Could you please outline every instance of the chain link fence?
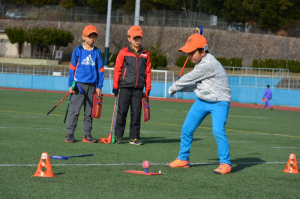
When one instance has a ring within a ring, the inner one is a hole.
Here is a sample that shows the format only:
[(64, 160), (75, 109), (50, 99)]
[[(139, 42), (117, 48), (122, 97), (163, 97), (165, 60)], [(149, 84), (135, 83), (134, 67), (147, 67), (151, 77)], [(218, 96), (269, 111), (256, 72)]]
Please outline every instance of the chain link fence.
[[(228, 23), (223, 19), (215, 16), (200, 12), (178, 11), (154, 10), (140, 12), (140, 25), (151, 26), (187, 27), (194, 27), (199, 25), (205, 28), (238, 32), (244, 32), (264, 34), (275, 34), (270, 32), (260, 29), (258, 25), (252, 25), (241, 23)], [(75, 7), (68, 9), (58, 6), (49, 6), (45, 5), (40, 7), (23, 4), (19, 5), (13, 4), (1, 4), (0, 0), (0, 17), (5, 18), (24, 19), (31, 19), (51, 21), (78, 22), (97, 23), (106, 23), (106, 14), (100, 14), (96, 12), (90, 7)], [(116, 24), (129, 25), (134, 23), (134, 12), (127, 12), (123, 9), (112, 10), (111, 19), (111, 24)], [(295, 37), (300, 37), (300, 22), (295, 27), (291, 27), (286, 31), (279, 31), (276, 35)]]

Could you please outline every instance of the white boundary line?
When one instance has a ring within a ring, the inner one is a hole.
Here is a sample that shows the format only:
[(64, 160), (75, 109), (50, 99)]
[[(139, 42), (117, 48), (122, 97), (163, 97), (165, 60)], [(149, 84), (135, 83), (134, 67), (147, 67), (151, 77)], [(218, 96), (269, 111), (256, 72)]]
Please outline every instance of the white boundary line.
[[(50, 164), (53, 166), (122, 166), (143, 165), (140, 163), (113, 163), (109, 164)], [(285, 164), (288, 162), (232, 162), (233, 165), (237, 165), (242, 164), (246, 165), (247, 164), (253, 165), (258, 164)], [(31, 166), (38, 166), (38, 164), (0, 164), (0, 167), (14, 167)], [(190, 163), (190, 165), (217, 165), (220, 163)], [(151, 165), (164, 165), (167, 163), (151, 163)], [(298, 163), (300, 163), (299, 161)]]
[(300, 148), (300, 147), (271, 147), (274, 148)]

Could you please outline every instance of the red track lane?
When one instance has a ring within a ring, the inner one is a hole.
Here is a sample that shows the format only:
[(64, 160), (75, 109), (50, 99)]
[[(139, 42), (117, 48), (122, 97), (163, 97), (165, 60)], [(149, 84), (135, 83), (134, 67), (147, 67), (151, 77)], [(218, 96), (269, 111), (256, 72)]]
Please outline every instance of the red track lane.
[[(61, 93), (67, 93), (67, 91), (56, 91), (44, 90), (26, 89), (14, 88), (4, 87), (0, 87), (0, 90), (12, 90), (27, 91), (38, 92), (42, 92)], [(179, 99), (171, 98), (164, 98), (150, 97), (151, 100), (162, 101), (178, 102), (187, 103), (192, 103), (196, 100)], [(239, 107), (254, 108), (258, 108), (262, 109), (264, 106), (265, 105), (260, 105), (241, 103), (231, 102), (230, 105), (234, 107)], [(273, 106), (274, 110), (278, 110), (293, 111), (300, 111), (300, 108), (298, 107), (277, 106)], [(108, 97), (114, 97), (114, 95), (110, 94), (103, 94), (103, 96)]]

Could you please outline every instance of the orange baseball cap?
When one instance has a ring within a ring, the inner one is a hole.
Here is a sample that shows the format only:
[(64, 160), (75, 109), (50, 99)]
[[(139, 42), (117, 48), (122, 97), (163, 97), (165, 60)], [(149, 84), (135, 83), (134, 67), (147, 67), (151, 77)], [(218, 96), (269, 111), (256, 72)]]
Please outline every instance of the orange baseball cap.
[(88, 36), (92, 33), (96, 33), (98, 36), (97, 28), (96, 27), (92, 25), (90, 25), (86, 26), (83, 30), (83, 35)]
[(129, 35), (132, 39), (133, 38), (137, 36), (143, 37), (143, 32), (141, 27), (136, 25), (132, 26), (131, 26), (128, 31), (128, 37)]
[(189, 53), (194, 51), (199, 48), (203, 48), (204, 50), (208, 50), (208, 45), (207, 41), (205, 37), (199, 34), (192, 34), (187, 40), (184, 46), (179, 49), (180, 53), (181, 52)]

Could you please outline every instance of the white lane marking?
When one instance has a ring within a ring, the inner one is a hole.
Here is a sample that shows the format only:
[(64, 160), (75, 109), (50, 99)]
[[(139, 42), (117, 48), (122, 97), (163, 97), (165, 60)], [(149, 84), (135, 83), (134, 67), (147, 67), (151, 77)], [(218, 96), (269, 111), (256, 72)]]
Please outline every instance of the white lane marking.
[(230, 117), (234, 117), (247, 118), (253, 118), (266, 119), (270, 119), (267, 117), (253, 116), (247, 116), (233, 115), (229, 115)]
[(300, 148), (300, 147), (271, 147), (274, 148)]
[[(50, 164), (53, 166), (123, 166), (142, 165), (142, 163), (110, 163), (106, 164)], [(252, 165), (259, 164), (286, 164), (286, 162), (232, 162), (233, 165), (240, 164), (248, 164)], [(38, 166), (38, 164), (0, 164), (0, 167), (13, 167), (34, 166)], [(220, 163), (189, 163), (192, 165), (217, 165)], [(164, 165), (167, 163), (151, 163), (151, 165)], [(300, 163), (299, 161), (298, 163)]]
[[(64, 129), (66, 128), (40, 128), (26, 127), (0, 127), (0, 129), (38, 129), (49, 130)], [(110, 129), (110, 127), (101, 127), (101, 129)]]
[(63, 128), (39, 128), (25, 127), (0, 127), (2, 129), (51, 129), (49, 130), (58, 129), (65, 129)]

